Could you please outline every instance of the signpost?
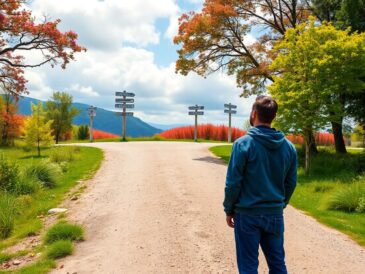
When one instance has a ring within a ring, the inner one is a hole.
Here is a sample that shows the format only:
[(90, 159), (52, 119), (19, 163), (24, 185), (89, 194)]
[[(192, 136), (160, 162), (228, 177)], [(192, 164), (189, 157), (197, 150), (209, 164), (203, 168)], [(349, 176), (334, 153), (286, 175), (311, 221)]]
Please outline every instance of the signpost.
[(122, 92), (116, 92), (115, 95), (117, 97), (123, 97), (121, 98), (116, 98), (115, 101), (115, 108), (118, 109), (122, 109), (122, 112), (116, 112), (116, 115), (121, 116), (122, 116), (122, 140), (126, 142), (126, 117), (129, 116), (133, 116), (133, 112), (126, 112), (127, 109), (132, 109), (135, 107), (133, 98), (126, 98), (129, 97), (135, 97), (135, 94), (124, 91)]
[(195, 120), (194, 137), (194, 141), (197, 142), (198, 136), (198, 116), (204, 115), (204, 106), (200, 106), (197, 105), (193, 106), (189, 106), (189, 115), (193, 115), (195, 116)]
[(96, 115), (96, 112), (97, 108), (93, 106), (91, 106), (86, 110), (88, 110), (88, 114), (90, 118), (90, 142), (93, 142), (93, 120)]
[(232, 114), (236, 114), (237, 112), (237, 107), (236, 105), (232, 105), (231, 103), (227, 104), (224, 104), (224, 109), (225, 107), (224, 113), (230, 114), (229, 115), (229, 119), (228, 134), (228, 141), (230, 144), (232, 140), (231, 135), (231, 118)]

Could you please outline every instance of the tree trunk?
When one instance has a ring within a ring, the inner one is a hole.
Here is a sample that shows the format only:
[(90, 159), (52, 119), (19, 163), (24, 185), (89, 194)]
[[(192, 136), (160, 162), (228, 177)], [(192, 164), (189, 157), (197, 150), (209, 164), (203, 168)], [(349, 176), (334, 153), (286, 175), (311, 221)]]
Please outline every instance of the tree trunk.
[(312, 128), (308, 130), (304, 130), (305, 148), (305, 175), (307, 175), (308, 176), (310, 172), (310, 167), (311, 157), (312, 153), (313, 141), (315, 141)]
[(334, 134), (335, 146), (336, 152), (339, 153), (343, 154), (347, 153), (342, 130), (342, 123), (332, 122), (331, 121), (333, 133)]
[(40, 144), (39, 139), (37, 143), (39, 143), (37, 145), (38, 157), (42, 156), (41, 155), (40, 146)]
[(317, 148), (315, 136), (313, 131), (311, 131), (309, 138), (310, 138), (309, 143), (310, 152), (313, 154), (318, 154), (318, 150)]

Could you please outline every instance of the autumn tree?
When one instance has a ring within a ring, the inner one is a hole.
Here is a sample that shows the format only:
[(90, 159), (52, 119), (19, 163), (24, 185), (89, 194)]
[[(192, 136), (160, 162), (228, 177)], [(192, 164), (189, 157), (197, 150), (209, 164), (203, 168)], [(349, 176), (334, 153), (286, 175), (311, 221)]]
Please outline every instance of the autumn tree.
[(47, 121), (45, 113), (43, 109), (43, 105), (41, 102), (36, 105), (32, 104), (31, 109), (32, 107), (32, 116), (27, 119), (25, 123), (24, 130), (24, 138), (27, 145), (31, 147), (37, 147), (38, 156), (41, 156), (41, 146), (48, 146), (53, 143), (53, 138), (51, 134), (52, 129), (51, 128), (52, 120)]
[(0, 95), (0, 145), (5, 146), (13, 144), (15, 138), (20, 135), (21, 126), (23, 121), (21, 117), (17, 113), (17, 101), (13, 96), (8, 93)]
[[(24, 69), (38, 67), (48, 63), (52, 66), (59, 65), (64, 69), (70, 61), (74, 59), (75, 53), (86, 50), (77, 44), (77, 34), (71, 31), (65, 32), (61, 32), (58, 27), (60, 20), (51, 21), (47, 18), (39, 19), (34, 18), (31, 11), (25, 7), (27, 0), (0, 0), (0, 90), (6, 91), (11, 93), (16, 97), (27, 92), (26, 87), (26, 81), (24, 77)], [(41, 56), (38, 60), (33, 63), (28, 62), (24, 55), (30, 51), (36, 56)]]
[[(274, 75), (270, 69), (270, 65), (275, 56), (272, 51), (274, 44), (281, 40), (288, 28), (295, 28), (299, 23), (306, 22), (310, 13), (306, 1), (302, 0), (205, 0), (202, 11), (184, 14), (180, 17), (178, 34), (174, 39), (174, 43), (182, 46), (178, 51), (179, 58), (176, 62), (176, 72), (186, 75), (190, 72), (194, 72), (202, 76), (206, 76), (217, 71), (222, 71), (230, 75), (235, 75), (237, 86), (243, 89), (241, 96), (247, 97), (265, 92), (267, 85), (274, 81)], [(257, 35), (255, 42), (248, 38), (253, 30)], [(315, 144), (314, 134), (312, 134), (312, 150), (317, 151)]]
[(310, 22), (301, 24), (294, 29), (288, 29), (283, 40), (276, 45), (274, 51), (278, 54), (271, 66), (272, 70), (278, 72), (274, 82), (269, 88), (270, 92), (278, 101), (280, 105), (280, 110), (278, 114), (278, 120), (281, 128), (288, 132), (292, 131), (303, 135), (306, 143), (306, 173), (309, 173), (311, 136), (312, 132), (322, 128), (332, 121), (344, 116), (345, 112), (342, 103), (337, 100), (339, 96), (348, 94), (361, 93), (365, 86), (360, 77), (365, 77), (365, 69), (363, 65), (365, 61), (365, 34), (350, 33), (350, 30), (339, 30), (327, 22), (317, 27), (314, 17)]
[(72, 130), (72, 123), (73, 119), (80, 111), (72, 106), (72, 96), (66, 93), (62, 92), (54, 92), (50, 100), (46, 102), (46, 111), (48, 119), (52, 120), (52, 130), (57, 145), (60, 140), (60, 137), (64, 134)]

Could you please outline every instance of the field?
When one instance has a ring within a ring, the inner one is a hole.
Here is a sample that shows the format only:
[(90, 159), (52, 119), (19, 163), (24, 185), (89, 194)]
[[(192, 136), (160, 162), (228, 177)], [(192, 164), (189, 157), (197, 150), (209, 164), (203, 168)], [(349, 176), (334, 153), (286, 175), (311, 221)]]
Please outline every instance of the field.
[[(10, 147), (8, 148), (0, 148), (0, 155), (3, 161), (10, 163), (14, 163), (18, 166), (20, 175), (34, 166), (45, 168), (46, 166), (59, 167), (59, 171), (54, 182), (51, 176), (48, 180), (43, 180), (42, 186), (35, 189), (30, 188), (22, 192), (10, 190), (0, 192), (0, 200), (7, 200), (3, 197), (8, 197), (15, 202), (15, 215), (13, 228), (8, 236), (3, 236), (0, 240), (0, 266), (15, 257), (32, 257), (36, 253), (45, 251), (45, 247), (41, 240), (33, 249), (20, 249), (13, 253), (12, 248), (30, 237), (41, 238), (45, 231), (45, 222), (50, 222), (47, 218), (47, 211), (51, 208), (57, 207), (65, 198), (67, 193), (82, 180), (91, 178), (100, 165), (103, 158), (103, 153), (100, 149), (84, 147), (55, 147), (42, 149), (42, 157), (36, 157), (34, 151), (30, 151), (19, 147)], [(53, 259), (42, 256), (38, 264), (21, 273), (43, 273), (53, 265)], [(61, 218), (67, 215), (60, 215)], [(0, 207), (5, 205), (0, 203)], [(5, 212), (4, 208), (0, 209)]]
[[(320, 222), (341, 231), (349, 236), (363, 246), (365, 246), (365, 213), (363, 209), (365, 198), (365, 154), (361, 150), (349, 149), (348, 155), (336, 155), (332, 149), (321, 147), (318, 155), (313, 156), (310, 176), (304, 176), (303, 161), (304, 157), (302, 149), (298, 148), (299, 161), (298, 176), (298, 184), (291, 201), (291, 205), (301, 210), (314, 217)], [(230, 159), (231, 145), (212, 147), (211, 151), (226, 162)]]

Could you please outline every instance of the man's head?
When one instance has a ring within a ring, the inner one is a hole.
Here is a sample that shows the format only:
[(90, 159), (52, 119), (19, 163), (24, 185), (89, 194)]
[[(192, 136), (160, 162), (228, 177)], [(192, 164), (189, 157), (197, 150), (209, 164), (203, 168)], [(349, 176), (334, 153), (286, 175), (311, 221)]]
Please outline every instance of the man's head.
[(255, 103), (253, 105), (250, 117), (250, 122), (251, 126), (264, 125), (270, 126), (276, 115), (278, 109), (278, 105), (276, 101), (271, 97), (269, 96), (261, 95), (256, 98), (256, 99)]

